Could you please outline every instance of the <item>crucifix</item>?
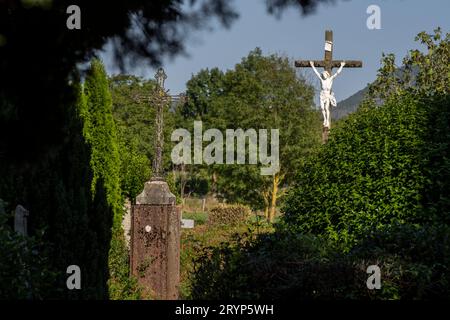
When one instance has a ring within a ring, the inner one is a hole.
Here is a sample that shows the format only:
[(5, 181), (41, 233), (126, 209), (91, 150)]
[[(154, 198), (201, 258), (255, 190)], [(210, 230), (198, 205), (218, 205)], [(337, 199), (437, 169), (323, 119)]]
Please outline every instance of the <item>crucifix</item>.
[[(337, 105), (332, 88), (332, 84), (335, 77), (341, 72), (344, 67), (349, 68), (362, 68), (362, 61), (350, 60), (343, 61), (339, 60), (333, 60), (332, 53), (333, 55), (333, 34), (331, 30), (325, 30), (325, 48), (324, 60), (299, 60), (295, 61), (295, 67), (312, 67), (314, 72), (319, 78), (321, 82), (320, 103), (324, 119), (323, 124), (323, 142), (325, 143), (328, 138), (328, 133), (331, 125), (330, 112), (330, 105), (335, 106)], [(321, 75), (314, 67), (322, 67), (324, 70)], [(338, 67), (339, 67), (338, 71), (333, 76), (332, 69)]]

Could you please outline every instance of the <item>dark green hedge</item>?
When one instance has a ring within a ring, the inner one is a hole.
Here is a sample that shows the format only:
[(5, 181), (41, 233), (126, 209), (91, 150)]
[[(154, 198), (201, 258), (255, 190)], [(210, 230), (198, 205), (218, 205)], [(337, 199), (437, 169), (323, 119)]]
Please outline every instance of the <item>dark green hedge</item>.
[(450, 104), (449, 97), (422, 98), (411, 95), (404, 96), (388, 101), (382, 106), (366, 105), (333, 130), (328, 144), (298, 173), (295, 187), (290, 190), (283, 208), (285, 226), (291, 230), (325, 236), (343, 243), (349, 248), (368, 232), (394, 223), (423, 225), (430, 223), (448, 224), (450, 220), (450, 212), (448, 191), (450, 186), (449, 138)]
[(208, 224), (216, 226), (219, 225), (235, 225), (240, 223), (245, 222), (245, 220), (249, 218), (251, 212), (250, 208), (244, 205), (236, 204), (232, 205), (224, 204), (220, 204), (210, 209), (208, 216)]
[[(260, 237), (255, 241), (247, 235), (240, 236), (234, 241), (224, 243), (218, 247), (204, 248), (200, 256), (195, 262), (191, 293), (194, 299), (282, 299), (313, 300), (360, 299), (364, 300), (383, 299), (446, 299), (450, 299), (450, 226), (433, 226), (421, 227), (410, 225), (395, 225), (364, 236), (360, 243), (347, 252), (343, 252), (339, 245), (332, 241), (310, 235), (288, 232), (278, 232)], [(368, 277), (367, 268), (371, 265), (378, 265), (381, 271), (381, 290), (369, 290), (366, 285)]]

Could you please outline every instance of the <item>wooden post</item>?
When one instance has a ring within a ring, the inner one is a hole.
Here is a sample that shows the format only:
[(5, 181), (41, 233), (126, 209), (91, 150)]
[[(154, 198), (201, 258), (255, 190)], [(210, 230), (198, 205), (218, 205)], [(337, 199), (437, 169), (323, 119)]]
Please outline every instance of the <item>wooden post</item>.
[(329, 128), (324, 126), (323, 126), (322, 133), (322, 143), (325, 144), (328, 140), (329, 132)]
[(325, 50), (324, 59), (325, 65), (324, 69), (331, 75), (332, 69), (332, 58), (333, 38), (333, 34), (331, 30), (326, 30), (325, 35)]

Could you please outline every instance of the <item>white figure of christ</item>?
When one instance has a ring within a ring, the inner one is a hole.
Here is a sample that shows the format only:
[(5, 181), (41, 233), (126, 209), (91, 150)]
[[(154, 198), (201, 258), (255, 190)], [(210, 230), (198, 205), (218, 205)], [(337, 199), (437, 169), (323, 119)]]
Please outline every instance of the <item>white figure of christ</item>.
[(336, 100), (334, 94), (332, 90), (332, 86), (334, 78), (340, 73), (345, 65), (345, 61), (342, 61), (340, 66), (336, 73), (331, 76), (328, 71), (323, 71), (321, 75), (315, 67), (313, 61), (310, 61), (310, 64), (314, 72), (320, 80), (321, 84), (320, 101), (321, 110), (324, 118), (323, 125), (325, 127), (330, 128), (331, 119), (330, 118), (330, 104), (335, 107), (337, 105)]

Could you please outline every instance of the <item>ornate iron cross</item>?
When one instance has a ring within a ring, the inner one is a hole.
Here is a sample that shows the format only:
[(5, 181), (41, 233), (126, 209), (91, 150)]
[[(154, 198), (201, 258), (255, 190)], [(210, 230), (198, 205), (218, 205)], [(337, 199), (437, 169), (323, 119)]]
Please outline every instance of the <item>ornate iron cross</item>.
[(174, 95), (170, 95), (168, 90), (166, 90), (164, 86), (167, 76), (163, 68), (159, 68), (155, 74), (156, 86), (154, 92), (150, 96), (137, 98), (140, 100), (144, 99), (148, 100), (152, 104), (156, 104), (157, 110), (155, 120), (155, 154), (153, 162), (153, 174), (151, 180), (155, 181), (156, 180), (160, 181), (164, 180), (162, 171), (163, 165), (162, 157), (164, 141), (164, 136), (163, 132), (164, 126), (163, 118), (165, 105), (173, 101), (186, 101), (186, 97), (185, 94)]

